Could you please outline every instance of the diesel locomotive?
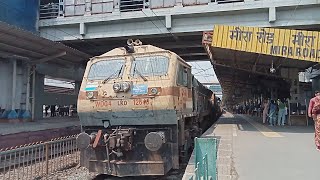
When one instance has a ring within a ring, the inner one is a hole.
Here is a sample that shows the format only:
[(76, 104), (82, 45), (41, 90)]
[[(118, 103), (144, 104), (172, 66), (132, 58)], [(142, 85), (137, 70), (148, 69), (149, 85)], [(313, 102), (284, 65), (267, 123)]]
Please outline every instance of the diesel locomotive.
[(150, 45), (142, 45), (141, 41), (128, 40), (127, 46), (116, 48), (104, 54), (92, 58), (88, 61), (78, 97), (78, 113), (81, 124), (82, 133), (77, 136), (77, 144), (81, 152), (80, 164), (93, 172), (121, 177), (126, 176), (144, 176), (165, 175), (170, 169), (178, 169), (182, 159), (193, 145), (193, 138), (198, 136), (218, 118), (220, 111), (215, 95), (198, 81), (191, 73), (191, 67), (183, 59), (173, 52)]

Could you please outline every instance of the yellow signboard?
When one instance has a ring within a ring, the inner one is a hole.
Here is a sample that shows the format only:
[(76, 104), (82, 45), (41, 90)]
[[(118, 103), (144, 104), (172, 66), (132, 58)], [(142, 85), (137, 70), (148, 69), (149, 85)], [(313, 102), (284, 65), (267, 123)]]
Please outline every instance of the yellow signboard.
[(237, 26), (215, 25), (212, 38), (212, 46), (215, 47), (230, 49), (241, 51), (250, 52), (295, 59), (317, 62), (320, 62), (320, 32), (310, 31), (271, 28), (249, 27)]

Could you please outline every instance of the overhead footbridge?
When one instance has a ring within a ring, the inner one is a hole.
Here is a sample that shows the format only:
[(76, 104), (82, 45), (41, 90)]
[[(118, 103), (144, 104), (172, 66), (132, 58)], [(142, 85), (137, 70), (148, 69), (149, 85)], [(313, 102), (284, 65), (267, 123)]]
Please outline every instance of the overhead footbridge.
[(319, 32), (291, 29), (283, 29), (271, 28), (215, 25), (213, 31), (204, 32), (203, 37), (203, 44), (213, 66), (222, 87), (223, 95), (223, 102), (226, 106), (230, 106), (250, 100), (261, 100), (267, 98), (287, 98), (292, 102), (299, 102), (305, 105), (305, 97), (302, 96), (304, 90), (300, 88), (301, 84), (299, 81), (299, 72), (305, 72), (308, 67), (311, 71), (319, 68), (320, 54), (320, 49)]

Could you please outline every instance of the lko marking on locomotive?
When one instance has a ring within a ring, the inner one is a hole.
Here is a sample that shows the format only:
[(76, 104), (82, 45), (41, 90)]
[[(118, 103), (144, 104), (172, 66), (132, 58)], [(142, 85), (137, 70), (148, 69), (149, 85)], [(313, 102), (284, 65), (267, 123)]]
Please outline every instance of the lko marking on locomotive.
[(83, 132), (77, 137), (77, 143), (81, 151), (81, 165), (87, 167), (89, 171), (118, 176), (165, 175), (170, 169), (179, 169), (183, 156), (193, 147), (193, 139), (214, 123), (220, 114), (220, 110), (215, 95), (198, 81), (191, 73), (191, 68), (186, 62), (173, 52), (150, 45), (142, 45), (141, 41), (128, 40), (126, 47), (116, 48), (100, 56), (94, 57), (88, 61), (78, 99), (78, 111)]

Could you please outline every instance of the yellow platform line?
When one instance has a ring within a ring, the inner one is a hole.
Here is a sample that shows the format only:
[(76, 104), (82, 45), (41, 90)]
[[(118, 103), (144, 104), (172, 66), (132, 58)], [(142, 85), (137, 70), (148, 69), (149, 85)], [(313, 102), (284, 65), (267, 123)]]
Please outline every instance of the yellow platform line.
[(256, 122), (250, 118), (244, 116), (240, 116), (243, 118), (253, 126), (261, 133), (266, 137), (275, 138), (280, 137), (284, 137), (278, 133), (274, 131), (273, 131), (265, 126), (261, 124)]

